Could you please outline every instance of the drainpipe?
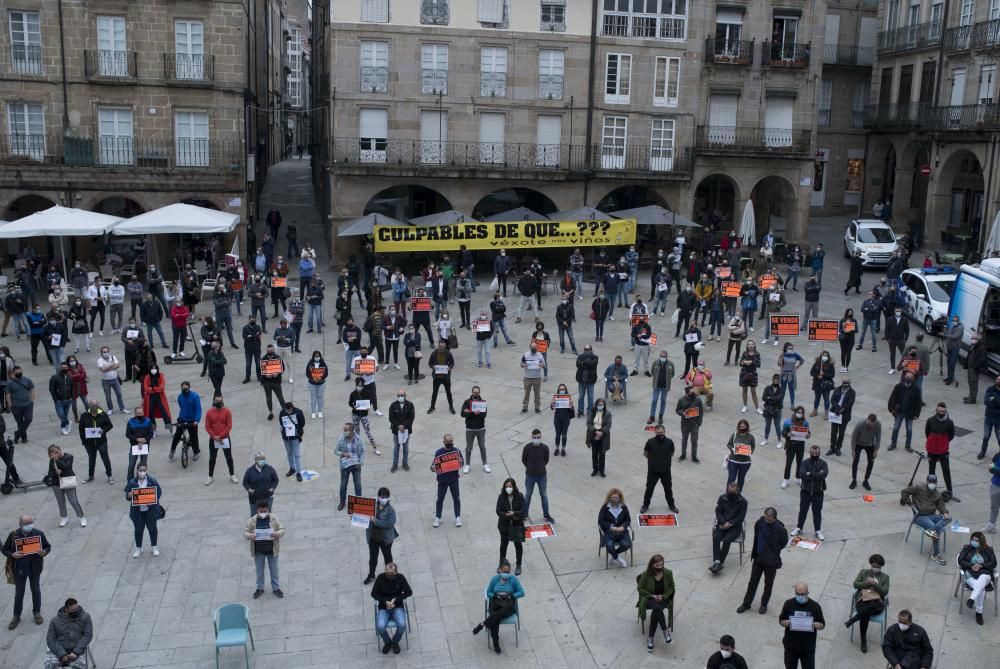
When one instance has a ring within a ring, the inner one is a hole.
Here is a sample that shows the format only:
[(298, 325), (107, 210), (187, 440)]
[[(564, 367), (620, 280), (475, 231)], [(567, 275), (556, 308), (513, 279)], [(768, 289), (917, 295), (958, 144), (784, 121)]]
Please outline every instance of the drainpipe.
[(61, 82), (63, 102), (63, 116), (62, 120), (63, 124), (64, 136), (65, 136), (69, 128), (67, 83), (65, 50), (64, 31), (63, 8), (63, 1), (59, 0), (58, 5), (59, 29), (60, 46), (61, 68)]
[[(592, 13), (588, 78), (588, 99), (586, 121), (585, 152), (585, 171), (589, 173), (593, 158), (593, 147), (591, 142), (594, 117), (594, 102), (596, 67), (597, 26), (599, 11), (599, 0), (592, 0)], [(590, 176), (584, 179), (584, 189), (582, 206), (587, 206)], [(572, 147), (572, 136), (570, 140)]]

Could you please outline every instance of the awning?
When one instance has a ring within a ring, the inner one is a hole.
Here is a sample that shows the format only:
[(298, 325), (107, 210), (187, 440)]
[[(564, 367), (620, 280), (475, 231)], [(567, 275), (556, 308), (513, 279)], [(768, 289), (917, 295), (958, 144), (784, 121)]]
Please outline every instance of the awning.
[(557, 212), (549, 215), (550, 219), (556, 221), (607, 221), (612, 220), (616, 217), (591, 207), (581, 207), (579, 208)]
[(336, 234), (339, 237), (360, 236), (374, 234), (374, 225), (405, 226), (407, 225), (401, 221), (378, 213), (372, 213), (350, 221), (346, 223), (346, 227)]
[(415, 218), (409, 220), (409, 225), (420, 226), (436, 226), (459, 223), (479, 222), (475, 218), (462, 212), (454, 210), (445, 211)]
[(702, 226), (678, 214), (658, 205), (648, 205), (646, 206), (612, 212), (611, 215), (618, 218), (635, 218), (638, 225), (665, 225), (669, 226), (701, 228)]
[(122, 218), (84, 210), (64, 207), (57, 205), (4, 225), (0, 226), (0, 239), (48, 236), (58, 237), (67, 236), (96, 236), (104, 234), (113, 228)]
[(502, 222), (525, 221), (541, 221), (550, 220), (548, 216), (539, 213), (525, 207), (517, 207), (517, 208), (502, 212), (486, 218), (482, 220), (489, 222)]
[(112, 232), (116, 235), (186, 234), (207, 234), (231, 232), (240, 222), (240, 215), (182, 203), (174, 203), (122, 221)]

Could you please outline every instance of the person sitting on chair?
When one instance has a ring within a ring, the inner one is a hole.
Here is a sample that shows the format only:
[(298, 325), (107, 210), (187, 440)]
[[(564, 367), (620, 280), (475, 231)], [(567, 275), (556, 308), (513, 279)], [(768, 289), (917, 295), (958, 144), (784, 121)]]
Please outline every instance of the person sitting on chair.
[(940, 551), (940, 532), (949, 524), (950, 516), (941, 493), (937, 488), (937, 476), (933, 474), (928, 474), (924, 483), (908, 486), (901, 491), (900, 506), (912, 505), (916, 512), (912, 522), (922, 528), (927, 536), (932, 539), (932, 559), (942, 565), (947, 564)]
[(867, 642), (866, 637), (870, 619), (884, 611), (889, 588), (890, 576), (882, 571), (886, 560), (879, 554), (874, 554), (869, 557), (869, 569), (860, 570), (854, 582), (855, 593), (853, 606), (854, 612), (844, 625), (849, 628), (856, 622), (860, 623), (859, 627), (861, 639), (860, 646), (862, 653), (867, 653)]
[(484, 627), (489, 629), (492, 638), (494, 649), (497, 654), (502, 653), (499, 644), (499, 626), (503, 621), (517, 611), (516, 600), (524, 596), (524, 590), (517, 577), (511, 574), (511, 565), (505, 558), (501, 563), (500, 573), (493, 576), (486, 589), (486, 595), (488, 602), (488, 616), (473, 628), (473, 634), (479, 634)]
[[(371, 597), (377, 601), (376, 630), (383, 641), (381, 652), (387, 655), (390, 649), (397, 655), (401, 652), (399, 642), (402, 638), (408, 623), (404, 605), (405, 599), (412, 596), (412, 591), (405, 577), (398, 573), (397, 566), (394, 562), (390, 562), (385, 565), (385, 572), (377, 576), (372, 587)], [(391, 618), (397, 628), (394, 635), (390, 637), (386, 626)]]
[(628, 562), (620, 555), (631, 548), (630, 524), (631, 520), (629, 511), (624, 502), (624, 496), (621, 490), (617, 488), (611, 488), (607, 493), (604, 505), (599, 512), (598, 522), (602, 535), (602, 542), (610, 559), (623, 567), (628, 567)]
[[(650, 559), (646, 569), (637, 576), (638, 601), (637, 605), (639, 618), (645, 623), (647, 611), (650, 611), (650, 622), (646, 641), (647, 651), (651, 653), (654, 649), (655, 633), (658, 626), (662, 628), (665, 644), (672, 644), (672, 631), (673, 601), (675, 586), (672, 571), (664, 567), (664, 556), (655, 553)], [(664, 616), (665, 608), (668, 613)]]
[(723, 568), (731, 543), (738, 540), (742, 533), (748, 504), (746, 499), (741, 495), (737, 481), (733, 480), (727, 484), (726, 493), (718, 498), (715, 510), (716, 522), (712, 533), (713, 563), (709, 569), (713, 574), (720, 572)]
[(985, 536), (981, 531), (971, 533), (969, 544), (963, 547), (958, 557), (958, 563), (961, 570), (964, 584), (969, 587), (971, 591), (965, 604), (970, 608), (975, 607), (975, 617), (977, 624), (983, 625), (983, 606), (987, 589), (991, 584), (994, 572), (997, 567), (997, 560), (993, 549), (987, 544)]
[(44, 669), (55, 669), (59, 667), (70, 667), (74, 669), (87, 669), (88, 665), (87, 655), (89, 646), (93, 638), (93, 626), (91, 617), (74, 598), (68, 598), (55, 617), (51, 618), (46, 638), (46, 643), (48, 650), (44, 663)]
[(614, 404), (620, 401), (626, 396), (626, 386), (629, 374), (627, 367), (622, 363), (622, 356), (615, 356), (614, 363), (607, 368), (604, 374), (604, 378), (606, 383), (606, 391), (605, 396), (611, 395)]

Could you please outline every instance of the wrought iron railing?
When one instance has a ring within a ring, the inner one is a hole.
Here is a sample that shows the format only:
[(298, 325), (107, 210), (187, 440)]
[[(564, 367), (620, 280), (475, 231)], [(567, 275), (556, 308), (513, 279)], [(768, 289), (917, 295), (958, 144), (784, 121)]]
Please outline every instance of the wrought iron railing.
[(214, 55), (206, 54), (194, 54), (172, 53), (163, 53), (164, 69), (164, 75), (167, 81), (176, 82), (208, 83), (214, 81)]
[(762, 47), (762, 60), (765, 66), (789, 68), (806, 68), (809, 64), (811, 47), (809, 43), (773, 42), (763, 42)]
[(878, 50), (879, 54), (899, 52), (908, 50), (925, 48), (939, 45), (942, 35), (942, 21), (933, 21), (880, 32), (878, 36)]
[(14, 74), (43, 74), (43, 68), (41, 46), (37, 45), (13, 44), (11, 48), (11, 72)]
[(783, 129), (722, 126), (698, 126), (696, 136), (696, 148), (710, 151), (740, 153), (748, 152), (763, 153), (778, 153), (810, 155), (811, 129)]
[(177, 169), (196, 168), (207, 168), (214, 171), (241, 170), (243, 158), (243, 149), (240, 140), (160, 139), (120, 137), (65, 137), (57, 135), (2, 134), (0, 138), (0, 162), (7, 164), (58, 164), (76, 167), (112, 167)]
[(832, 64), (846, 66), (851, 66), (870, 67), (875, 63), (876, 51), (874, 47), (863, 47), (851, 45), (824, 45), (823, 62), (826, 64)]
[(1000, 130), (1000, 104), (994, 103), (932, 107), (924, 103), (911, 103), (879, 106), (871, 105), (865, 108), (864, 127), (875, 129), (918, 129), (938, 131), (967, 131)]
[(84, 64), (85, 76), (93, 78), (126, 79), (135, 78), (137, 71), (137, 52), (109, 50), (86, 50)]
[(754, 40), (733, 40), (709, 37), (706, 41), (705, 54), (705, 62), (723, 65), (752, 65), (754, 57)]
[(943, 43), (945, 52), (949, 53), (964, 50), (970, 48), (973, 31), (973, 25), (951, 27), (944, 31)]
[(987, 48), (1000, 46), (1000, 19), (995, 19), (983, 22), (976, 23), (973, 29), (971, 44), (972, 48)]

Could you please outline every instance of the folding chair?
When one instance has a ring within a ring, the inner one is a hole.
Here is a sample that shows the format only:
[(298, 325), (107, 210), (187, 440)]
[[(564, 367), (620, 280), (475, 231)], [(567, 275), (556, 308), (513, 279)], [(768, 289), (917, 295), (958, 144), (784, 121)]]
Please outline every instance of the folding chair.
[(217, 279), (205, 279), (202, 283), (200, 293), (200, 299), (202, 300), (206, 299), (206, 293), (210, 293), (209, 296), (210, 298), (214, 293), (217, 282)]
[[(629, 383), (626, 381), (621, 384), (622, 386), (622, 404), (628, 404), (628, 387)], [(609, 396), (608, 387), (607, 381), (604, 381), (604, 399), (607, 400)]]
[(220, 606), (213, 611), (213, 623), (215, 634), (216, 665), (219, 669), (219, 652), (221, 648), (242, 646), (244, 648), (246, 667), (249, 669), (249, 655), (245, 645), (248, 639), (254, 652), (255, 646), (249, 621), (249, 609), (245, 604), (235, 603)]
[[(972, 588), (966, 583), (968, 573), (962, 570), (958, 565), (958, 555), (955, 559), (958, 575), (953, 597), (958, 598), (958, 603), (959, 615), (963, 615), (964, 603), (959, 596), (960, 589), (963, 593), (967, 591), (971, 592)], [(991, 581), (985, 590), (988, 592), (993, 592), (994, 598), (994, 616), (1000, 615), (1000, 604), (998, 604), (998, 593), (995, 586), (997, 581), (998, 575), (997, 570), (994, 570), (991, 576)]]
[[(519, 648), (519, 630), (520, 626), (519, 613), (519, 603), (515, 597), (514, 604), (514, 613), (501, 620), (500, 625), (513, 625), (515, 632), (515, 645)], [(484, 618), (489, 615), (489, 598), (484, 589)], [(487, 633), (487, 643), (489, 649), (491, 646), (491, 635)]]
[[(882, 612), (869, 618), (869, 622), (880, 624), (880, 637), (879, 644), (880, 646), (887, 627), (887, 612), (889, 608), (889, 598), (887, 596), (883, 598), (883, 608)], [(854, 616), (856, 613), (855, 603), (859, 594), (858, 590), (855, 589), (849, 604), (849, 618)], [(850, 629), (850, 639), (853, 644), (854, 626), (853, 624)]]
[(739, 563), (741, 567), (742, 565), (744, 552), (745, 548), (746, 532), (746, 524), (745, 519), (742, 524), (740, 538), (734, 543), (738, 543), (739, 547)]
[[(634, 547), (635, 535), (633, 530), (630, 526), (627, 530), (631, 541), (628, 551), (630, 556), (629, 561), (630, 566), (634, 566)], [(598, 534), (599, 538), (598, 549), (598, 555), (599, 557), (603, 548), (605, 550), (603, 533), (600, 527), (598, 525)], [(609, 562), (610, 558), (606, 550), (605, 551), (605, 569), (609, 569)]]
[[(908, 539), (911, 531), (914, 526), (917, 526), (920, 534), (920, 548), (919, 552), (922, 554), (925, 536), (925, 530), (914, 522), (918, 515), (917, 510), (914, 506), (910, 505), (910, 508), (913, 515), (911, 521), (904, 538), (904, 543), (908, 543)], [(940, 534), (942, 552), (947, 551), (947, 530), (943, 530)]]
[[(410, 627), (410, 616), (405, 599), (402, 606), (406, 620), (406, 623), (403, 632), (404, 639), (407, 650), (410, 648), (408, 639)], [(396, 629), (397, 625), (394, 619), (390, 617), (387, 622), (386, 627), (387, 632)], [(373, 599), (374, 611), (373, 623), (377, 623), (378, 610), (378, 602)], [(376, 625), (375, 632), (376, 642), (381, 642), (381, 638), (378, 633)]]

